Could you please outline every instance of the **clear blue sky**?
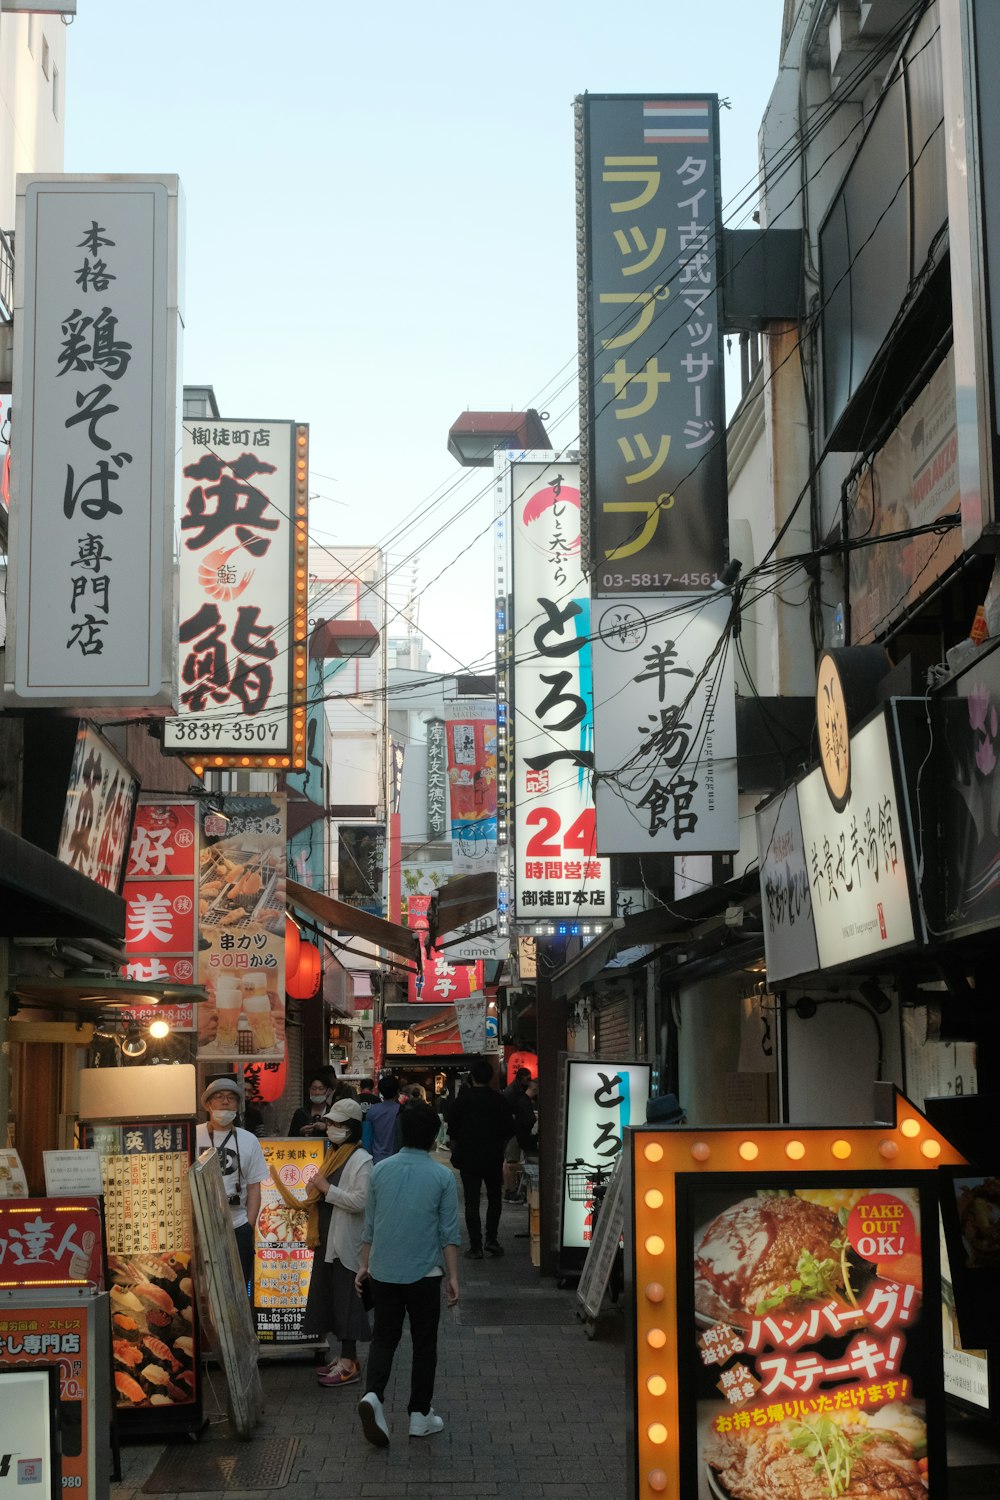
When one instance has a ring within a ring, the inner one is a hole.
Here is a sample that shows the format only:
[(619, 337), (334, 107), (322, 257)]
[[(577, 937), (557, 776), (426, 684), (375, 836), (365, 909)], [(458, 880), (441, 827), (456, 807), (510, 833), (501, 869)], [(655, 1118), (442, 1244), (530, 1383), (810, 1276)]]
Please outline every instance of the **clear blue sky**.
[(401, 579), (418, 559), (422, 627), (437, 671), (488, 662), (492, 647), (492, 548), (483, 536), (491, 515), (490, 473), (458, 470), (445, 449), (448, 426), (467, 407), (548, 410), (550, 434), (560, 447), (576, 437), (576, 305), (572, 98), (580, 92), (715, 92), (732, 102), (722, 116), (723, 199), (734, 224), (745, 218), (747, 185), (756, 177), (756, 132), (777, 72), (782, 0), (635, 0), (628, 6), (585, 0), (514, 0), (500, 8), (447, 0), (422, 5), (311, 0), (287, 6), (255, 0), (82, 0), (67, 39), (66, 171), (79, 172), (171, 171), (180, 174), (187, 200), (184, 381), (214, 384), (224, 416), (292, 418), (311, 423), (313, 510), (313, 538), (330, 547), (388, 542)]

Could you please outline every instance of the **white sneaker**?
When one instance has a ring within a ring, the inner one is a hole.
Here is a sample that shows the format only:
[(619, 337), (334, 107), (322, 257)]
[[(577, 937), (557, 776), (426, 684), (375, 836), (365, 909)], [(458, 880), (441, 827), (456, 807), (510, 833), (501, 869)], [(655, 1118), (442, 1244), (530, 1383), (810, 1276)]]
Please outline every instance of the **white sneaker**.
[(388, 1446), (390, 1439), (389, 1429), (384, 1414), (383, 1404), (372, 1391), (363, 1396), (358, 1406), (358, 1411), (365, 1437), (370, 1443), (380, 1447)]
[(415, 1412), (410, 1414), (409, 1431), (410, 1437), (427, 1437), (440, 1432), (444, 1425), (443, 1419), (431, 1408), (426, 1414)]

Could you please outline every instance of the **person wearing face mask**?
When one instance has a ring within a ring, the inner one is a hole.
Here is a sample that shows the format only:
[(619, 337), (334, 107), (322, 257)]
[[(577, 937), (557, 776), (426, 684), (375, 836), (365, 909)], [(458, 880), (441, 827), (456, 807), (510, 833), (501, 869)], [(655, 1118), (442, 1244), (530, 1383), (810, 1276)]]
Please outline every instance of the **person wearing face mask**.
[(295, 1111), (289, 1124), (288, 1135), (299, 1137), (318, 1137), (325, 1136), (327, 1125), (324, 1115), (333, 1100), (333, 1085), (329, 1069), (319, 1068), (308, 1076), (306, 1090), (306, 1104)]
[(243, 1103), (243, 1084), (236, 1076), (212, 1079), (202, 1094), (201, 1101), (209, 1120), (198, 1126), (196, 1140), (198, 1152), (213, 1148), (217, 1151), (244, 1281), (249, 1286), (253, 1266), (254, 1231), (261, 1204), (261, 1183), (268, 1179), (268, 1170), (259, 1141), (252, 1133), (236, 1126), (237, 1115)]
[[(360, 1377), (357, 1343), (371, 1341), (371, 1329), (368, 1317), (355, 1285), (372, 1163), (371, 1155), (361, 1146), (363, 1111), (355, 1099), (340, 1099), (324, 1115), (329, 1149), (321, 1168), (310, 1181), (306, 1202), (318, 1207), (317, 1242), (302, 1330), (304, 1339), (329, 1339), (331, 1360), (317, 1371), (321, 1386), (333, 1388), (357, 1383)], [(340, 1340), (339, 1356), (333, 1357), (332, 1340)]]

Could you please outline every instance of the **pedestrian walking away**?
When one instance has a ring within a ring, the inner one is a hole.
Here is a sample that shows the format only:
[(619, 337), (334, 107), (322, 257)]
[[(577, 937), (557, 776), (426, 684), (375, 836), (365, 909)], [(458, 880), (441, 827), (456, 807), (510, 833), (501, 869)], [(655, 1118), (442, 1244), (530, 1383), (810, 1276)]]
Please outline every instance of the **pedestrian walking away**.
[(445, 1422), (432, 1408), (443, 1281), (449, 1307), (459, 1300), (457, 1257), (459, 1241), (457, 1193), (452, 1172), (429, 1156), (439, 1128), (435, 1110), (426, 1103), (414, 1102), (402, 1113), (403, 1145), (398, 1153), (373, 1167), (370, 1182), (355, 1286), (360, 1296), (368, 1280), (374, 1311), (374, 1331), (366, 1373), (365, 1392), (357, 1409), (367, 1441), (384, 1448), (391, 1439), (384, 1407), (385, 1391), (405, 1320), (409, 1321), (413, 1353), (408, 1408), (410, 1437), (428, 1437), (442, 1430)]
[[(452, 1162), (459, 1170), (462, 1180), (469, 1247), (465, 1256), (482, 1260), (484, 1252), (492, 1256), (501, 1256), (504, 1252), (498, 1237), (502, 1207), (504, 1151), (506, 1142), (516, 1127), (508, 1101), (493, 1087), (493, 1066), (487, 1058), (478, 1058), (471, 1067), (472, 1087), (460, 1095), (451, 1113), (449, 1127), (452, 1143)], [(485, 1241), (480, 1211), (480, 1195), (484, 1185), (487, 1195)]]
[(361, 1379), (357, 1343), (370, 1341), (372, 1334), (368, 1316), (355, 1285), (372, 1165), (371, 1156), (361, 1146), (363, 1111), (357, 1100), (345, 1099), (333, 1103), (326, 1116), (329, 1151), (320, 1169), (311, 1179), (306, 1200), (318, 1208), (317, 1246), (303, 1323), (303, 1337), (339, 1340), (339, 1354), (334, 1357), (331, 1344), (329, 1361), (317, 1371), (320, 1384), (331, 1389), (355, 1384)]
[(364, 1117), (362, 1144), (377, 1164), (394, 1154), (397, 1149), (396, 1127), (399, 1110), (398, 1096), (398, 1081), (392, 1075), (385, 1075), (378, 1080), (379, 1102), (370, 1105)]
[(511, 1110), (514, 1128), (505, 1145), (503, 1170), (504, 1198), (510, 1202), (524, 1202), (522, 1186), (522, 1165), (525, 1151), (538, 1149), (534, 1140), (536, 1116), (533, 1100), (535, 1084), (528, 1068), (519, 1068), (512, 1083), (502, 1093)]

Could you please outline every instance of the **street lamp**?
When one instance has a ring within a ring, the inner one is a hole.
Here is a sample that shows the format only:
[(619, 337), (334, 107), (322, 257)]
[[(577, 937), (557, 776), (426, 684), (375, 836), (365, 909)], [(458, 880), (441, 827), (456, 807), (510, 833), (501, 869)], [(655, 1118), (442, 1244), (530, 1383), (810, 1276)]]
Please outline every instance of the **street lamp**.
[(448, 440), (448, 450), (460, 465), (467, 467), (492, 467), (494, 451), (511, 449), (524, 450), (547, 450), (551, 448), (551, 442), (538, 412), (533, 409), (523, 412), (500, 412), (466, 411), (450, 426)]

